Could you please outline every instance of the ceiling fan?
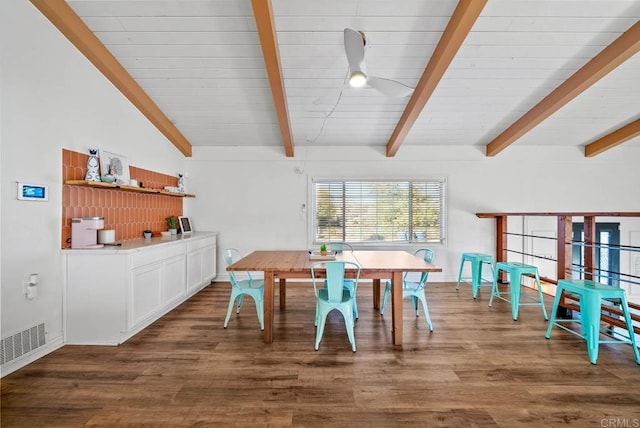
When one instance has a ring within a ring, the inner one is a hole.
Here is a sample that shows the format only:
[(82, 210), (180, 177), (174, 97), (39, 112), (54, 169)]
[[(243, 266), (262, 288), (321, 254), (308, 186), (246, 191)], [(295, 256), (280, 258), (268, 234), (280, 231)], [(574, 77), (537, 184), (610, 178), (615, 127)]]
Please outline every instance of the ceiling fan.
[(351, 87), (362, 87), (366, 85), (372, 87), (388, 97), (405, 97), (410, 96), (413, 92), (413, 88), (407, 86), (399, 82), (393, 80), (367, 75), (364, 71), (365, 67), (364, 60), (364, 49), (366, 42), (366, 38), (363, 32), (354, 30), (349, 28), (344, 28), (344, 43), (345, 51), (349, 65), (349, 73), (348, 82)]

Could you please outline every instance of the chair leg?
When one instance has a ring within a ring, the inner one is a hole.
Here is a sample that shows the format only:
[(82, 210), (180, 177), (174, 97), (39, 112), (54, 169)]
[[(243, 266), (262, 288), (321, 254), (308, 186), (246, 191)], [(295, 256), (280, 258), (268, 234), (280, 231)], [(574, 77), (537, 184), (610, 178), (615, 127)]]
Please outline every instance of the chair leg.
[(359, 315), (356, 300), (355, 295), (354, 297), (353, 314), (354, 319), (357, 320), (359, 317)]
[(323, 335), (326, 320), (327, 314), (327, 312), (323, 311), (321, 311), (319, 318), (320, 318), (318, 324), (316, 332), (316, 337), (315, 348), (316, 352), (319, 348), (319, 345)]
[(237, 308), (236, 313), (239, 314), (240, 312), (241, 307), (243, 302), (244, 296), (245, 295), (241, 294), (238, 296), (237, 303)]
[(382, 316), (386, 307), (387, 302), (390, 292), (390, 286), (388, 283), (385, 287), (385, 291), (384, 291), (381, 305), (380, 309), (380, 313)]
[(256, 304), (256, 310), (261, 329), (263, 332), (264, 328), (264, 312), (263, 299), (258, 297), (254, 299)]
[(356, 346), (354, 334), (354, 321), (351, 315), (353, 311), (352, 305), (347, 305), (339, 309), (343, 316), (345, 321), (345, 325), (349, 341), (352, 346), (352, 352), (356, 353)]
[(427, 325), (430, 331), (433, 331), (433, 327), (429, 314), (426, 298), (423, 292), (423, 295), (420, 295), (416, 297), (421, 301), (424, 313), (425, 313), (425, 317)]
[(236, 293), (234, 288), (231, 293), (227, 312), (224, 323), (224, 328), (227, 328), (236, 298), (242, 297)]
[(353, 318), (357, 320), (359, 318), (359, 314), (357, 304), (356, 295), (354, 292), (353, 284), (352, 282), (350, 286), (346, 287), (353, 298), (354, 302), (353, 313)]

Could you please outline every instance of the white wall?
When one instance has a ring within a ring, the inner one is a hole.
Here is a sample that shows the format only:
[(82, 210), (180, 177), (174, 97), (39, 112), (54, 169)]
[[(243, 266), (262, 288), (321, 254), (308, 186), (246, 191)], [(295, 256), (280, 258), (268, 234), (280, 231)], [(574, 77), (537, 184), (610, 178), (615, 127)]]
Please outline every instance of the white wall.
[[(61, 232), (62, 148), (87, 153), (89, 148), (103, 148), (128, 157), (132, 165), (172, 175), (184, 168), (184, 158), (176, 148), (163, 136), (86, 60), (30, 2), (21, 0), (3, 0), (0, 4), (0, 86), (1, 90), (0, 107), (1, 217), (1, 333), (3, 338), (42, 322), (46, 323), (48, 350), (61, 344), (63, 337), (63, 275), (60, 251)], [(49, 185), (49, 202), (25, 202), (16, 200), (16, 180)], [(24, 294), (24, 283), (33, 271), (40, 275), (39, 296), (33, 300), (27, 300)], [(7, 363), (3, 368), (3, 375), (15, 368)], [(15, 364), (25, 364), (24, 358)]]
[[(313, 177), (362, 178), (447, 177), (448, 214), (447, 241), (444, 246), (433, 246), (437, 253), (436, 263), (444, 268), (443, 273), (430, 276), (435, 281), (451, 281), (456, 280), (461, 252), (473, 251), (495, 253), (495, 220), (476, 218), (476, 212), (617, 211), (640, 211), (640, 169), (637, 165), (640, 155), (640, 149), (621, 146), (592, 159), (586, 159), (576, 147), (520, 147), (516, 144), (492, 158), (488, 158), (476, 147), (402, 147), (396, 158), (386, 158), (381, 150), (359, 147), (296, 148), (296, 158), (285, 159), (280, 148), (194, 148), (194, 157), (187, 160), (189, 190), (198, 196), (186, 204), (197, 229), (219, 231), (219, 248), (236, 247), (245, 253), (258, 249), (301, 249), (310, 245), (308, 228), (309, 218), (301, 213), (302, 204), (309, 206), (309, 180)], [(305, 169), (303, 174), (296, 174), (296, 166)], [(227, 278), (222, 268), (217, 279)], [(218, 265), (225, 266), (221, 258)]]

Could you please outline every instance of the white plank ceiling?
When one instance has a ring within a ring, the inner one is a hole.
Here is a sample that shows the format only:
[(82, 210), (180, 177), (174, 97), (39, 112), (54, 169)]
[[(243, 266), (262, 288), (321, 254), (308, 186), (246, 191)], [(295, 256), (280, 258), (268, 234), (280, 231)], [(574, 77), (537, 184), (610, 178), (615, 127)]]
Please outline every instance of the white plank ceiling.
[[(193, 146), (283, 146), (250, 0), (125, 0), (70, 0), (66, 1)], [(484, 147), (640, 19), (640, 0), (489, 0), (404, 142), (404, 146), (458, 145)], [(345, 88), (348, 66), (343, 45), (343, 31), (346, 26), (366, 33), (365, 61), (368, 74), (415, 86), (424, 71), (458, 2), (454, 0), (272, 0), (273, 11), (294, 146), (386, 146), (410, 98), (388, 98), (372, 88)], [(640, 117), (640, 54), (636, 54), (515, 142), (519, 145), (583, 146)], [(624, 143), (640, 147), (640, 136)]]

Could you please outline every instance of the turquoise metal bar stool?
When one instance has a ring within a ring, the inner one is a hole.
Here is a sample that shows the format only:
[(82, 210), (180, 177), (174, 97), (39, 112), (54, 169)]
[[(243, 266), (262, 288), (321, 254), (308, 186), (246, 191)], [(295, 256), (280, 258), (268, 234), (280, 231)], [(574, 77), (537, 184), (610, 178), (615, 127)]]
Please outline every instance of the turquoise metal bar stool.
[[(483, 265), (488, 264), (493, 275), (493, 267), (494, 261), (491, 255), (479, 253), (463, 253), (462, 256), (456, 290), (459, 290), (461, 282), (466, 282), (470, 284), (472, 288), (472, 293), (473, 299), (476, 299), (479, 288), (483, 285), (487, 285), (491, 286), (493, 282), (493, 277), (490, 281), (482, 278), (482, 273)], [(463, 270), (466, 262), (470, 262), (471, 272), (471, 277), (463, 277)], [(486, 284), (482, 284), (484, 280)]]
[[(544, 304), (538, 270), (536, 266), (529, 265), (518, 262), (497, 262), (495, 265), (493, 287), (489, 304), (490, 308), (494, 297), (496, 297), (510, 303), (512, 307), (512, 316), (513, 320), (517, 320), (519, 308), (521, 306), (526, 306), (537, 305), (541, 306), (545, 321), (549, 319)], [(521, 285), (523, 275), (533, 275), (537, 284), (538, 296), (538, 300), (526, 295), (521, 296)], [(510, 284), (509, 291), (501, 292), (498, 290), (497, 283), (500, 271), (508, 272)], [(521, 297), (533, 301), (529, 303), (520, 303)], [(510, 293), (510, 300), (501, 295)]]
[[(545, 335), (548, 340), (554, 325), (586, 340), (589, 359), (592, 364), (596, 364), (598, 353), (599, 343), (624, 344), (632, 344), (637, 364), (640, 364), (640, 353), (636, 344), (634, 331), (624, 289), (614, 287), (589, 280), (559, 280), (557, 286), (552, 312), (552, 318)], [(605, 340), (599, 340), (601, 322), (601, 303), (602, 299), (619, 301), (628, 332), (628, 336), (620, 335), (623, 339)], [(555, 315), (564, 291), (579, 295), (581, 319), (557, 319)], [(560, 324), (574, 322), (581, 323), (581, 334)]]

